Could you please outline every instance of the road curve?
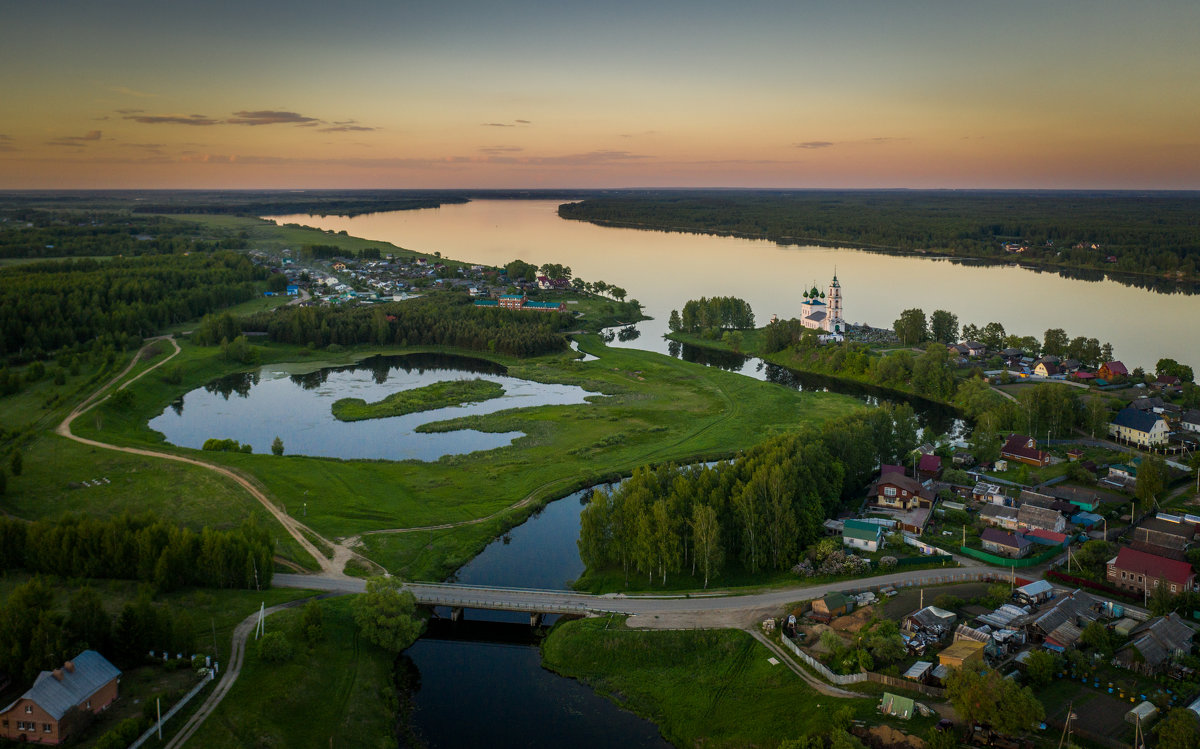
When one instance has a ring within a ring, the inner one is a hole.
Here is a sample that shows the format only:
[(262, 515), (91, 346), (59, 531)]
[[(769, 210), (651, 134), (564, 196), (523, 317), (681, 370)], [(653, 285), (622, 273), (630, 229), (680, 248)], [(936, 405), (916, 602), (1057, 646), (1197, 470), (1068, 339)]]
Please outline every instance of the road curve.
[[(281, 510), (259, 489), (242, 475), (228, 468), (189, 457), (146, 449), (115, 445), (73, 435), (71, 431), (73, 421), (104, 400), (100, 396), (129, 373), (138, 362), (141, 354), (159, 340), (167, 340), (175, 350), (167, 357), (118, 387), (122, 389), (174, 358), (181, 350), (177, 342), (169, 336), (159, 336), (149, 339), (127, 367), (72, 410), (56, 428), (56, 434), (79, 443), (109, 450), (190, 464), (215, 472), (235, 482), (261, 503), (264, 507), (321, 567), (321, 575), (328, 578), (344, 577), (344, 564), (351, 558), (358, 558), (373, 570), (378, 566), (342, 545), (330, 542)], [(334, 551), (334, 559), (329, 559), (308, 539), (307, 534), (328, 544)]]

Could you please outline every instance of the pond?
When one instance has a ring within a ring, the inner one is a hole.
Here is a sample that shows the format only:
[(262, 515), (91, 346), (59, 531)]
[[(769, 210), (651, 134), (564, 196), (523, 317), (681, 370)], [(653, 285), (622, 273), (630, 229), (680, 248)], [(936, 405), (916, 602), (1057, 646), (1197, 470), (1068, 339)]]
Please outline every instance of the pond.
[[(431, 433), (416, 432), (421, 425), (467, 416), (489, 414), (508, 409), (585, 403), (589, 392), (577, 386), (533, 382), (508, 376), (504, 366), (475, 358), (438, 354), (412, 354), (400, 356), (376, 356), (346, 366), (274, 365), (225, 377), (189, 392), (148, 423), (171, 444), (199, 449), (208, 438), (231, 439), (252, 446), (254, 453), (268, 453), (276, 435), (282, 439), (286, 453), (334, 458), (433, 461), (442, 457), (499, 448), (513, 443), (523, 432), (485, 432), (469, 429)], [(332, 416), (331, 406), (338, 399), (350, 397), (375, 402), (392, 393), (444, 381), (479, 377), (503, 385), (505, 395), (490, 400), (385, 418), (343, 423)]]

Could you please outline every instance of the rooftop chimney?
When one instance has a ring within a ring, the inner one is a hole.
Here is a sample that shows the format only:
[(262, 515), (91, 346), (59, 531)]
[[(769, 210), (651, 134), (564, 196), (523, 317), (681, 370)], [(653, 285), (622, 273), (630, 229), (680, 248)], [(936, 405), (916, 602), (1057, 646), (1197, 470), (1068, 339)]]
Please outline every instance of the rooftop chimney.
[(69, 673), (75, 673), (75, 667), (73, 661), (66, 661), (63, 668)]
[(57, 680), (61, 682), (64, 678), (62, 669), (55, 669), (52, 673), (53, 677)]

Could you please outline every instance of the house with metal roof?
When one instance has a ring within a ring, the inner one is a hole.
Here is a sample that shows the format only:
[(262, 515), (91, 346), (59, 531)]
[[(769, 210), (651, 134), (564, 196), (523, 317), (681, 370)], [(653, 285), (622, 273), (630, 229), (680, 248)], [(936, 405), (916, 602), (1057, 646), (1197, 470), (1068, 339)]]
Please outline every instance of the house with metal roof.
[(980, 521), (988, 525), (1007, 530), (1016, 530), (1018, 526), (1017, 518), (1019, 513), (1018, 508), (999, 505), (989, 505), (981, 510), (979, 514)]
[(883, 539), (883, 528), (879, 525), (861, 520), (847, 519), (844, 523), (842, 537), (844, 545), (870, 552), (878, 551)]
[(1131, 406), (1120, 410), (1109, 425), (1109, 434), (1114, 437), (1144, 447), (1166, 444), (1169, 438), (1169, 430), (1165, 421), (1160, 415), (1148, 410), (1144, 411)]
[(60, 725), (64, 716), (74, 708), (94, 713), (102, 712), (117, 698), (120, 671), (96, 651), (86, 650), (53, 671), (44, 671), (39, 674), (32, 687), (0, 712), (0, 738), (31, 743), (58, 744), (67, 738)]
[(1020, 506), (1017, 517), (1017, 525), (1019, 530), (1047, 530), (1060, 534), (1066, 527), (1066, 521), (1062, 514), (1056, 510), (1027, 503)]
[(1115, 660), (1120, 666), (1147, 673), (1159, 673), (1176, 657), (1188, 654), (1192, 647), (1194, 632), (1178, 615), (1173, 612), (1165, 616), (1156, 617), (1135, 628), (1130, 634), (1130, 642), (1116, 653)]
[(1005, 532), (995, 528), (985, 528), (981, 534), (980, 539), (984, 550), (1013, 558), (1022, 558), (1029, 553), (1032, 542), (1021, 536)]
[(906, 720), (910, 719), (914, 712), (915, 706), (914, 699), (903, 697), (891, 693), (885, 692), (882, 696), (879, 708), (880, 712), (886, 715)]
[(1028, 436), (1011, 434), (1001, 449), (1001, 457), (1034, 466), (1041, 467), (1049, 464), (1050, 460), (1049, 454), (1038, 449), (1036, 440)]
[(1193, 590), (1195, 586), (1195, 574), (1188, 562), (1160, 556), (1128, 547), (1122, 547), (1115, 558), (1108, 561), (1106, 578), (1109, 583), (1126, 590), (1141, 594), (1147, 593), (1162, 585), (1174, 594)]

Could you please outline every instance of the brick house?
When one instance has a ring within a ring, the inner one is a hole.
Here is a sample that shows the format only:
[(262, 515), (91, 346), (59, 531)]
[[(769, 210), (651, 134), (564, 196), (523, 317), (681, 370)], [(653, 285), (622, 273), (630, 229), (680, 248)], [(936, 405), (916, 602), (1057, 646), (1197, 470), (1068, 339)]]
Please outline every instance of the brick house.
[(1107, 581), (1117, 587), (1136, 593), (1147, 593), (1162, 584), (1173, 594), (1193, 590), (1195, 586), (1195, 575), (1189, 563), (1152, 554), (1129, 547), (1122, 547), (1117, 556), (1107, 563)]
[(32, 688), (0, 712), (0, 738), (31, 743), (58, 744), (67, 738), (60, 726), (63, 717), (74, 708), (95, 713), (103, 711), (117, 698), (120, 671), (96, 651), (86, 650), (54, 671), (43, 671), (37, 677)]
[(1049, 454), (1038, 449), (1036, 441), (1032, 438), (1023, 435), (1011, 434), (1001, 450), (1001, 457), (1034, 466), (1041, 467), (1049, 464), (1050, 460)]

